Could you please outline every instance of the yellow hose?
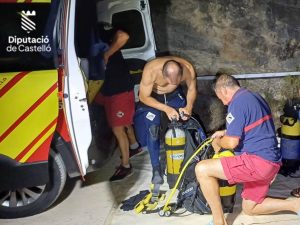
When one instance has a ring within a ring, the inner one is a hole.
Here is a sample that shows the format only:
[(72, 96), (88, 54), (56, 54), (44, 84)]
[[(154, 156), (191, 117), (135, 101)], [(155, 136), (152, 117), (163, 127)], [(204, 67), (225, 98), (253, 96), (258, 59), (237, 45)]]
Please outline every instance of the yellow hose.
[(193, 154), (188, 160), (185, 164), (175, 184), (175, 185), (172, 190), (171, 193), (166, 201), (166, 202), (162, 210), (164, 211), (164, 212), (168, 210), (168, 205), (170, 202), (174, 194), (185, 171), (188, 166), (193, 158), (205, 147), (212, 142), (213, 139), (209, 138), (204, 141), (204, 142)]

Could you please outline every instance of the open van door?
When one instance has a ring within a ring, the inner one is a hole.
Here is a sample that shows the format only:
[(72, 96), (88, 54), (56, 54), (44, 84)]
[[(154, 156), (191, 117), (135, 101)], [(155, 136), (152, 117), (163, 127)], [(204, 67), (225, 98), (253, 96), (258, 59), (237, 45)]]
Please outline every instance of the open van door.
[(122, 51), (125, 58), (136, 58), (141, 59), (146, 61), (155, 57), (155, 52), (156, 48), (150, 13), (150, 9), (148, 0), (128, 0), (122, 1), (114, 0), (104, 1), (100, 1), (97, 6), (98, 22), (106, 22), (114, 26), (116, 25), (125, 29), (129, 33), (130, 37), (129, 41), (124, 47)]
[(61, 32), (62, 41), (61, 43), (63, 51), (63, 63), (64, 67), (63, 71), (64, 75), (64, 87), (63, 100), (69, 132), (72, 142), (73, 149), (76, 156), (78, 165), (82, 176), (86, 175), (86, 170), (89, 165), (88, 155), (88, 151), (92, 138), (89, 111), (87, 102), (85, 80), (80, 67), (76, 53), (74, 41), (75, 39), (75, 23), (76, 1), (72, 1), (64, 0), (65, 4), (62, 8), (61, 15), (63, 28)]
[[(82, 176), (86, 175), (87, 169), (92, 161), (96, 161), (89, 156), (95, 157), (99, 153), (92, 154), (93, 151), (98, 149), (93, 147), (94, 142), (101, 139), (93, 134), (91, 123), (90, 113), (91, 105), (88, 105), (87, 92), (90, 87), (87, 86), (88, 76), (81, 71), (83, 69), (79, 58), (85, 55), (82, 51), (79, 51), (78, 46), (84, 44), (79, 42), (76, 36), (78, 25), (78, 14), (81, 10), (76, 4), (83, 3), (83, 1), (76, 1), (64, 0), (61, 13), (61, 24), (57, 26), (62, 28), (60, 32), (61, 40), (59, 49), (63, 49), (62, 54), (62, 60), (64, 77), (63, 100), (71, 141), (80, 170)], [(139, 84), (143, 68), (146, 62), (155, 57), (155, 51), (156, 49), (152, 27), (149, 4), (147, 0), (129, 0), (123, 1), (111, 0), (97, 1), (96, 22), (104, 21), (113, 25), (124, 28), (129, 34), (130, 38), (128, 42), (122, 50), (122, 52), (128, 64), (130, 71), (134, 78), (135, 84)], [(135, 86), (136, 100), (138, 86)], [(105, 146), (109, 150), (113, 146)], [(100, 130), (106, 127), (99, 127)], [(106, 137), (109, 132), (103, 135)], [(87, 26), (93, 26), (88, 23)], [(99, 114), (93, 115), (99, 117)], [(92, 47), (87, 45), (86, 48)], [(113, 145), (112, 141), (109, 145)]]

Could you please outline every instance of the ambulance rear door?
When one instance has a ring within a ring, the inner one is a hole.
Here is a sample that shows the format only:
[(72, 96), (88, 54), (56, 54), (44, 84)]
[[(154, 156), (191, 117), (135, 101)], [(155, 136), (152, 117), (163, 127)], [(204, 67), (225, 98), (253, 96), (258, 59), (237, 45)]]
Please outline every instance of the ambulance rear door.
[(76, 53), (74, 39), (75, 41), (75, 25), (76, 1), (64, 0), (60, 18), (59, 24), (57, 28), (61, 38), (59, 45), (62, 50), (62, 65), (64, 76), (64, 88), (62, 96), (63, 98), (63, 103), (65, 110), (69, 133), (71, 138), (74, 151), (82, 176), (86, 175), (86, 170), (89, 165), (88, 155), (88, 151), (92, 138), (90, 120), (86, 94), (86, 88), (84, 75), (82, 73)]

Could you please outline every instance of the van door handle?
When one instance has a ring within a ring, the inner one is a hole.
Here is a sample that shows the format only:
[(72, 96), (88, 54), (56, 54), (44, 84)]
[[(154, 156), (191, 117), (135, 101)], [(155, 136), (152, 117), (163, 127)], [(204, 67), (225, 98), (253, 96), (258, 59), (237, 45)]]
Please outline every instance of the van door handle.
[(78, 100), (81, 102), (86, 102), (87, 100), (87, 98), (83, 98)]

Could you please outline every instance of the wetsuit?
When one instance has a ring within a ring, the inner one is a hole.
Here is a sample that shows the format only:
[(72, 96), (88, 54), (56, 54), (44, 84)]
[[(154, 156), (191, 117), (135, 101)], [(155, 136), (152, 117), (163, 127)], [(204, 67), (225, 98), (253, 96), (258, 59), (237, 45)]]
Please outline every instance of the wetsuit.
[[(135, 114), (134, 119), (134, 124), (137, 138), (141, 146), (147, 146), (150, 155), (152, 167), (155, 168), (159, 167), (160, 163), (159, 161), (160, 143), (160, 133), (161, 115), (161, 111), (152, 107), (146, 105), (139, 101)], [(186, 98), (182, 90), (181, 86), (180, 86), (171, 93), (163, 94), (159, 94), (152, 92), (151, 96), (158, 101), (176, 109), (181, 108), (186, 106)]]

